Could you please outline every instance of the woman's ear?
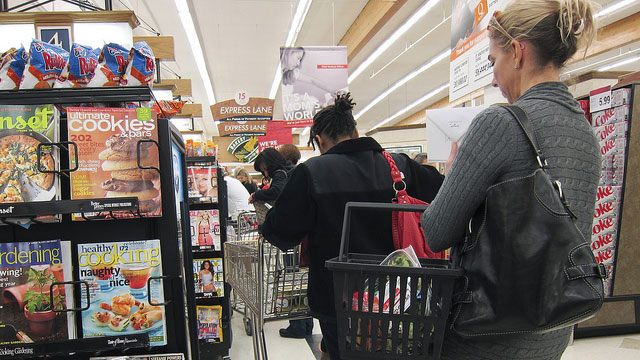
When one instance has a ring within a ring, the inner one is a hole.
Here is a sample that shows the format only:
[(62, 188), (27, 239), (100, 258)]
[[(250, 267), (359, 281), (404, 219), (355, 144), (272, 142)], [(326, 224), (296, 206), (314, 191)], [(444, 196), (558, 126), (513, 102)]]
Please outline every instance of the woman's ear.
[(522, 67), (522, 62), (523, 62), (525, 47), (525, 43), (516, 40), (512, 40), (510, 45), (513, 55), (514, 65), (514, 69), (518, 69)]

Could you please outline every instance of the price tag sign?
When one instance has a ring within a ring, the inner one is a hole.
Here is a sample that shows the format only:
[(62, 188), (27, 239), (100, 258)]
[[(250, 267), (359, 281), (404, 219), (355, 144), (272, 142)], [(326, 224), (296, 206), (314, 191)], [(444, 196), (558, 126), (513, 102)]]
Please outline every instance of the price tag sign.
[(590, 92), (590, 112), (593, 113), (598, 111), (605, 110), (611, 108), (611, 101), (612, 99), (611, 94), (612, 94), (610, 85), (609, 86), (594, 90)]

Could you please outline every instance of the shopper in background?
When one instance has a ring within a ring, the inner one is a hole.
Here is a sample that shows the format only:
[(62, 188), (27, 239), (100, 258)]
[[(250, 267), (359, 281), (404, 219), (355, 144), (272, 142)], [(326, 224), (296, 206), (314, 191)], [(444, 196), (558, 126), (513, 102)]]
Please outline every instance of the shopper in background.
[(255, 193), (258, 189), (256, 185), (255, 185), (251, 176), (248, 172), (248, 171), (241, 167), (236, 169), (235, 176), (245, 187), (250, 194)]
[[(332, 359), (340, 359), (338, 344), (332, 273), (325, 268), (325, 261), (338, 255), (345, 204), (350, 201), (361, 201), (390, 203), (393, 196), (391, 172), (387, 161), (382, 154), (383, 149), (372, 137), (359, 138), (352, 112), (353, 104), (348, 93), (338, 95), (334, 105), (328, 106), (315, 115), (308, 143), (318, 147), (322, 155), (308, 160), (296, 167), (275, 206), (268, 214), (262, 233), (268, 241), (284, 250), (295, 246), (308, 236), (308, 251), (310, 263), (308, 297), (312, 315), (319, 319), (325, 345)], [(353, 214), (350, 248), (352, 252), (386, 255), (395, 250), (392, 239), (390, 214), (381, 212), (357, 212)], [(444, 177), (436, 171), (430, 171), (403, 154), (391, 154), (403, 174), (408, 194), (428, 202), (434, 198)]]
[(422, 165), (428, 165), (428, 157), (427, 153), (419, 153), (414, 157), (414, 161)]
[(261, 190), (265, 190), (269, 188), (270, 180), (268, 177), (265, 177), (263, 176), (260, 183), (259, 187)]
[(228, 215), (231, 219), (235, 220), (240, 213), (242, 212), (255, 210), (253, 205), (247, 203), (247, 199), (250, 195), (246, 189), (240, 181), (233, 177), (229, 176), (228, 172), (224, 168), (224, 177), (227, 187), (227, 193)]
[(284, 157), (286, 161), (291, 162), (292, 165), (296, 166), (299, 160), (300, 160), (301, 156), (300, 149), (299, 151), (298, 147), (292, 144), (285, 144), (280, 146), (278, 150), (283, 157)]
[[(509, 103), (519, 106), (527, 113), (542, 151), (546, 157), (551, 176), (561, 182), (570, 207), (577, 216), (577, 224), (587, 240), (590, 236), (590, 229), (601, 163), (598, 142), (578, 103), (559, 79), (560, 69), (575, 53), (581, 42), (587, 44), (592, 40), (595, 30), (592, 4), (587, 0), (513, 0), (502, 13), (495, 13), (489, 24), (489, 59), (494, 66), (493, 86), (498, 86)], [(532, 174), (538, 167), (529, 142), (516, 120), (506, 109), (494, 106), (477, 115), (458, 149), (456, 157), (439, 193), (422, 216), (422, 223), (429, 247), (434, 251), (441, 251), (460, 244), (471, 219), (479, 210), (491, 185)], [(570, 339), (571, 327), (540, 334), (527, 334), (493, 337), (461, 338), (450, 330), (446, 333), (442, 359), (560, 359)]]
[(289, 175), (294, 167), (292, 164), (287, 164), (287, 160), (275, 149), (271, 148), (266, 148), (257, 156), (254, 163), (254, 167), (256, 171), (260, 171), (264, 177), (272, 178), (268, 189), (261, 189), (250, 195), (249, 203), (252, 203), (257, 200), (268, 202), (269, 201), (275, 201), (282, 191), (288, 180)]

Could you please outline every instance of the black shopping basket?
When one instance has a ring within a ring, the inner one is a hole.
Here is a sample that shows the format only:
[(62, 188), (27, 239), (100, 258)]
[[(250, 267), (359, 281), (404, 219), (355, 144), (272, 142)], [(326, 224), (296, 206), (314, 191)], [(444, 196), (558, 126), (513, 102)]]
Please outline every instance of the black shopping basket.
[(349, 245), (351, 210), (358, 209), (377, 211), (425, 211), (426, 205), (403, 205), (384, 203), (350, 202), (346, 204), (340, 252), (339, 257), (326, 261), (327, 268), (333, 272), (339, 350), (343, 359), (439, 359), (452, 298), (452, 293), (455, 279), (462, 275), (462, 270), (454, 268), (448, 260), (420, 259), (421, 267), (399, 267), (379, 265), (386, 256), (377, 255), (348, 253)]

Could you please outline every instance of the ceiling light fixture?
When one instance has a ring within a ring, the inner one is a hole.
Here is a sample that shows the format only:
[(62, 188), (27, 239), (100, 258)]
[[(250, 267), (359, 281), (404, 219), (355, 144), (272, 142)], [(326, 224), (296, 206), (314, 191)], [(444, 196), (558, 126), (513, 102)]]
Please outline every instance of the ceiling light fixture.
[(349, 75), (348, 79), (348, 83), (350, 83), (368, 67), (385, 51), (414, 25), (436, 5), (441, 1), (439, 0), (427, 0), (420, 9), (417, 10), (412, 16), (393, 32), (391, 36), (384, 41), (376, 50), (355, 69), (354, 72)]
[(611, 69), (629, 64), (634, 62), (640, 60), (640, 56), (633, 56), (635, 57), (628, 58), (615, 63), (604, 66), (598, 69), (597, 70), (597, 71), (602, 72), (607, 71)]
[(180, 18), (189, 43), (200, 75), (204, 84), (205, 89), (209, 104), (212, 105), (216, 103), (212, 83), (208, 73), (203, 53), (191, 14), (186, 0), (174, 0)]
[(394, 91), (406, 83), (420, 74), (438, 63), (443, 60), (448, 59), (448, 58), (452, 50), (448, 49), (434, 57), (424, 64), (419, 68), (411, 72), (388, 88), (376, 97), (368, 104), (361, 110), (355, 114), (354, 119), (357, 120), (366, 112), (385, 98)]
[(617, 2), (605, 8), (598, 12), (595, 16), (596, 18), (608, 15), (636, 2), (637, 0), (623, 0), (618, 2)]
[(374, 126), (369, 130), (374, 130), (404, 114), (416, 106), (433, 97), (443, 91), (449, 87), (449, 83), (447, 83), (442, 85), (434, 90), (428, 93), (395, 113)]
[[(286, 40), (284, 46), (286, 47), (290, 47), (294, 45), (310, 8), (312, 0), (299, 0)], [(282, 75), (280, 60), (278, 64), (272, 85), (269, 94), (269, 98), (275, 99), (280, 83)]]

